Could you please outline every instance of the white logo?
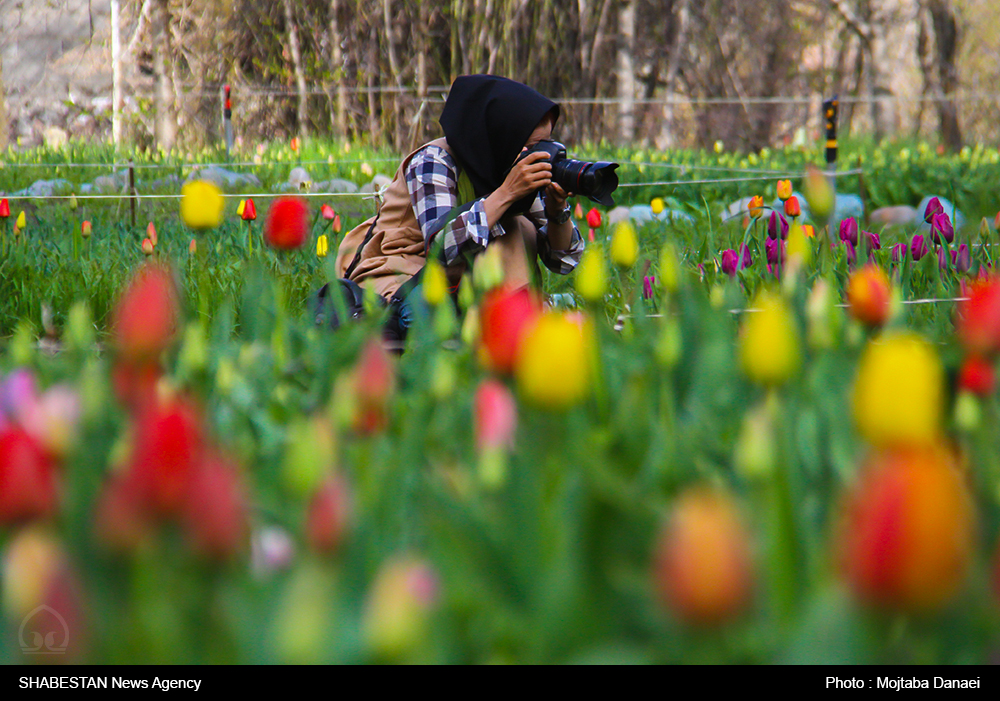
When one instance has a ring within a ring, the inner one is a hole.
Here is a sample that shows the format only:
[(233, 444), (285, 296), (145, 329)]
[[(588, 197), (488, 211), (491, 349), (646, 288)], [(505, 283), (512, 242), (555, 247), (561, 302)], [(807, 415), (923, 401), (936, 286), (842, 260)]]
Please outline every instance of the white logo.
[[(19, 631), (19, 640), (22, 651), (26, 654), (50, 655), (65, 654), (69, 643), (69, 627), (61, 614), (50, 606), (44, 604), (37, 607), (23, 619)], [(30, 630), (28, 624), (37, 617), (42, 626), (42, 630)], [(43, 615), (49, 613), (50, 621)], [(27, 635), (31, 638), (29, 642)]]

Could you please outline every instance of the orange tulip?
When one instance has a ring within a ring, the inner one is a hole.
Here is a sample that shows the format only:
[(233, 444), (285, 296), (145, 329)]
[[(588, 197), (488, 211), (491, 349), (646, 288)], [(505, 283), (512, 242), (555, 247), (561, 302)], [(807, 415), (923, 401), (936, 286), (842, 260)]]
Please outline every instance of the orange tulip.
[(891, 309), (891, 283), (885, 272), (875, 264), (868, 264), (852, 273), (848, 281), (846, 293), (850, 313), (855, 319), (868, 326), (881, 326), (885, 324), (889, 317)]
[(750, 216), (754, 219), (758, 219), (762, 216), (763, 210), (763, 198), (759, 195), (754, 195), (748, 203), (748, 209)]
[(784, 207), (785, 214), (790, 217), (796, 217), (800, 216), (801, 212), (800, 204), (796, 196), (791, 196), (785, 200)]
[(786, 179), (787, 180), (779, 180), (777, 184), (777, 196), (782, 202), (786, 202), (792, 195), (792, 186), (791, 181)]

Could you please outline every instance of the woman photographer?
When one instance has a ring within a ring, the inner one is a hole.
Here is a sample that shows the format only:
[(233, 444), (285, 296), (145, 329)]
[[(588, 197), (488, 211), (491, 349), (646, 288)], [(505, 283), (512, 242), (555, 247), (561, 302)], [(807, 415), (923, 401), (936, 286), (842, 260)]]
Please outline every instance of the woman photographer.
[[(402, 303), (400, 289), (424, 267), (428, 253), (440, 249), (450, 285), (455, 289), (471, 258), (491, 247), (499, 248), (506, 282), (516, 287), (531, 284), (539, 259), (552, 271), (566, 275), (576, 267), (585, 244), (570, 216), (566, 191), (553, 181), (547, 153), (533, 152), (521, 157), (524, 151), (542, 139), (548, 139), (559, 115), (559, 106), (524, 84), (488, 74), (457, 77), (450, 91), (440, 120), (445, 136), (420, 147), (404, 159), (386, 191), (378, 214), (345, 235), (338, 252), (337, 271), (344, 277), (376, 292), (385, 299), (400, 304), (403, 333), (409, 324), (413, 305)], [(410, 294), (413, 282), (401, 291)]]

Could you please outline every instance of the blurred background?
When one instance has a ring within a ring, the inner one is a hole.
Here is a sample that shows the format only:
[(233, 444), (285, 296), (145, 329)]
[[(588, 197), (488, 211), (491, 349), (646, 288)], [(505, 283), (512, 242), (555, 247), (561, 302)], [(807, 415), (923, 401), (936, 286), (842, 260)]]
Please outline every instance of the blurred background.
[[(729, 149), (750, 150), (815, 140), (819, 135), (822, 97), (840, 95), (842, 135), (929, 139), (952, 151), (967, 143), (1000, 144), (995, 127), (997, 93), (1000, 5), (983, 0), (450, 0), (0, 0), (0, 145), (57, 145), (71, 137), (113, 137), (128, 147), (197, 147), (222, 141), (222, 85), (231, 84), (237, 147), (296, 136), (331, 135), (401, 150), (438, 135), (437, 119), (448, 85), (459, 74), (489, 72), (516, 78), (563, 102), (561, 137), (569, 142), (600, 141), (658, 147), (706, 147), (720, 140)], [(114, 130), (114, 94), (119, 95), (120, 121)]]

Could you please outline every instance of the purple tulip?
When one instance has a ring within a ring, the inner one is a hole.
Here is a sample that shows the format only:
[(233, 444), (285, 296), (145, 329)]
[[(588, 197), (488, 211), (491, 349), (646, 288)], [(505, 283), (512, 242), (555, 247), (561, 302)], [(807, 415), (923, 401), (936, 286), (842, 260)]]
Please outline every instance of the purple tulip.
[(910, 248), (911, 255), (914, 261), (918, 261), (929, 252), (929, 247), (923, 235), (918, 234), (913, 237)]
[(655, 284), (655, 276), (649, 275), (643, 277), (643, 299), (653, 299), (653, 287)]
[(928, 223), (932, 223), (933, 216), (944, 213), (943, 207), (937, 197), (933, 197), (927, 203), (924, 214), (924, 220)]
[(857, 261), (857, 256), (855, 246), (848, 240), (844, 240), (843, 243), (846, 249), (846, 256), (849, 267), (853, 267)]
[(721, 255), (721, 268), (724, 273), (730, 276), (734, 276), (737, 272), (738, 256), (735, 250), (731, 249), (725, 249)]
[(954, 240), (954, 230), (952, 224), (948, 215), (943, 213), (934, 214), (931, 221), (931, 235), (932, 241), (937, 245), (942, 237), (950, 243)]
[(839, 238), (843, 241), (849, 242), (855, 247), (858, 243), (858, 222), (852, 217), (840, 221)]
[(881, 246), (880, 238), (877, 233), (862, 231), (861, 234), (869, 251), (880, 250)]
[(952, 262), (958, 272), (968, 272), (971, 266), (971, 257), (968, 245), (964, 244), (960, 244), (957, 251), (951, 250)]
[(902, 244), (896, 244), (891, 248), (892, 254), (892, 261), (897, 263), (901, 261), (903, 257), (906, 254), (907, 246), (908, 245), (900, 243)]
[(777, 212), (772, 210), (768, 221), (768, 225), (767, 229), (769, 238), (773, 240), (777, 239), (780, 227), (780, 235), (782, 239), (787, 239), (789, 230), (789, 226), (787, 221), (783, 215)]
[(722, 271), (731, 276), (735, 275), (738, 270), (749, 268), (752, 264), (752, 257), (749, 249), (745, 244), (742, 247), (743, 254), (742, 259), (742, 265), (739, 264), (738, 255), (734, 249), (727, 249), (722, 252), (721, 257), (721, 267)]
[(782, 262), (785, 260), (786, 249), (786, 245), (783, 241), (779, 243), (778, 239), (773, 240), (769, 239), (765, 241), (766, 256), (768, 264), (776, 264), (779, 260), (779, 255)]

